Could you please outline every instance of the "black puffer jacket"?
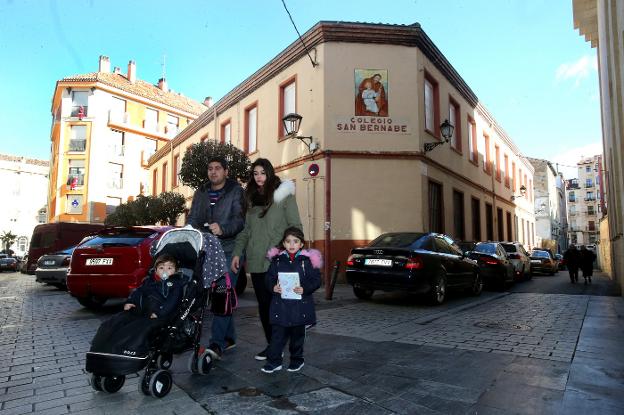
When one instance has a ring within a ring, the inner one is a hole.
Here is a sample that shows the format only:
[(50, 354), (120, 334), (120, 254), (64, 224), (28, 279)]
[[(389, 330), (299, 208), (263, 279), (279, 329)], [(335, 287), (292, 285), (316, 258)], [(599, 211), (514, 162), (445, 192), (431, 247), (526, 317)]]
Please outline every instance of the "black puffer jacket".
[(227, 178), (224, 188), (224, 192), (215, 205), (211, 206), (208, 192), (212, 189), (210, 181), (202, 186), (195, 192), (187, 221), (192, 227), (203, 232), (210, 232), (208, 228), (208, 224), (217, 222), (221, 228), (223, 233), (218, 237), (226, 254), (232, 252), (234, 248), (234, 240), (236, 236), (244, 227), (244, 217), (242, 211), (244, 197), (244, 193), (241, 187), (234, 179)]
[(183, 293), (183, 277), (181, 273), (172, 274), (166, 281), (158, 280), (154, 280), (154, 271), (150, 270), (148, 276), (143, 280), (142, 284), (131, 293), (126, 302), (134, 304), (138, 309), (137, 311), (143, 316), (148, 317), (154, 312), (159, 319), (166, 319), (170, 318), (177, 308), (181, 301)]

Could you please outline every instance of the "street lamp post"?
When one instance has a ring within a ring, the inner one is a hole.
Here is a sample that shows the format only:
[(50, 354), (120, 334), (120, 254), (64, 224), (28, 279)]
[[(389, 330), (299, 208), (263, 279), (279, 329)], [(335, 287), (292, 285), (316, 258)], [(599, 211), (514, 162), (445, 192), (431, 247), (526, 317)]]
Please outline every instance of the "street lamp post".
[(440, 130), (442, 137), (443, 135), (444, 140), (433, 142), (428, 142), (424, 144), (424, 154), (431, 151), (438, 146), (449, 142), (449, 139), (453, 136), (454, 127), (446, 118), (440, 126)]
[(299, 139), (308, 148), (310, 155), (319, 148), (318, 143), (314, 140), (312, 136), (301, 136), (297, 135), (300, 127), (301, 122), (303, 117), (296, 113), (290, 113), (282, 118), (283, 123), (286, 134), (289, 138)]

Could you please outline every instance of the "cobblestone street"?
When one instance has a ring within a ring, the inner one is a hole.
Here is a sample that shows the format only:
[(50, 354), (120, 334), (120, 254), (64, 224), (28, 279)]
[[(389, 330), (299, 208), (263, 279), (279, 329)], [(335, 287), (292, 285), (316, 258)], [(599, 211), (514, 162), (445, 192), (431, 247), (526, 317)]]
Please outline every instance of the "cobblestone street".
[[(370, 302), (357, 301), (348, 287), (339, 285), (332, 301), (324, 300), (322, 290), (317, 297), (319, 324), (310, 331), (306, 345), (306, 367), (299, 373), (280, 372), (272, 375), (261, 373), (253, 355), (264, 346), (251, 288), (241, 298), (241, 306), (236, 315), (238, 346), (226, 355), (207, 376), (191, 375), (186, 368), (186, 354), (176, 357), (172, 370), (175, 384), (171, 393), (161, 400), (145, 396), (138, 391), (138, 376), (129, 377), (117, 395), (94, 392), (84, 371), (85, 355), (97, 326), (120, 308), (115, 302), (98, 313), (83, 308), (65, 292), (33, 282), (35, 277), (16, 273), (0, 275), (0, 415), (32, 413), (64, 414), (68, 413), (103, 414), (115, 413), (254, 414), (340, 413), (411, 414), (615, 414), (624, 412), (624, 365), (617, 359), (624, 345), (622, 321), (624, 302), (621, 297), (588, 294), (599, 288), (578, 286), (565, 294), (554, 293), (558, 281), (562, 292), (570, 290), (561, 271), (554, 277), (537, 277), (506, 292), (485, 292), (479, 297), (453, 296), (441, 307), (426, 306), (418, 297), (399, 294), (376, 294)], [(595, 285), (607, 287), (611, 281), (597, 275)], [(540, 292), (548, 285), (549, 293)]]

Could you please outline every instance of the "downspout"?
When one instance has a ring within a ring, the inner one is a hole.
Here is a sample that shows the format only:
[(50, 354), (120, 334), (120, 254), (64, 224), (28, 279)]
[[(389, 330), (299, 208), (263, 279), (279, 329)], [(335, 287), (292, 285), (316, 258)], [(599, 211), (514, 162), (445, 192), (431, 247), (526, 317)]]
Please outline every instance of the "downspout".
[(330, 266), (331, 258), (331, 151), (326, 149), (324, 156), (326, 169), (325, 180), (325, 212), (324, 235), (324, 253), (325, 257), (324, 266), (325, 299), (332, 299), (332, 293), (330, 288), (331, 284)]

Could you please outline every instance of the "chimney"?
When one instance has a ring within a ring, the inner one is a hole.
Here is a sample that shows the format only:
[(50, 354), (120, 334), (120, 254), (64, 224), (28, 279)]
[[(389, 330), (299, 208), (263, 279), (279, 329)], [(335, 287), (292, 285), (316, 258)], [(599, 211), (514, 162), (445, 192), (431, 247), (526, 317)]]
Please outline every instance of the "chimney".
[(212, 107), (213, 105), (213, 98), (209, 96), (204, 99), (203, 104), (208, 107)]
[(130, 60), (128, 64), (128, 69), (127, 76), (128, 80), (132, 83), (135, 83), (136, 79), (136, 64), (134, 60)]
[(169, 92), (166, 79), (164, 78), (160, 78), (158, 82), (158, 88), (165, 92)]
[(121, 72), (120, 73), (120, 68), (118, 67), (114, 67), (113, 73), (116, 74), (120, 74)]
[(110, 58), (104, 55), (100, 55), (99, 60), (99, 67), (98, 72), (102, 72), (109, 73), (110, 71)]

